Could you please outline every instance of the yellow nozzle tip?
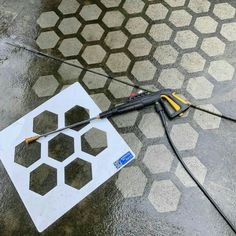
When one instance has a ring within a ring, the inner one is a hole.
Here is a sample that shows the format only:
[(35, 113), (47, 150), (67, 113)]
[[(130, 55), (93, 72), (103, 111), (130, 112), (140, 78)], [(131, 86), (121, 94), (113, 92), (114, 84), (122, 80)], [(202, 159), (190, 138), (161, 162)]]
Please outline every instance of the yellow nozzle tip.
[(29, 138), (25, 138), (25, 143), (28, 144), (29, 144), (37, 140), (37, 138), (38, 140), (40, 136), (38, 135), (36, 136), (34, 136)]

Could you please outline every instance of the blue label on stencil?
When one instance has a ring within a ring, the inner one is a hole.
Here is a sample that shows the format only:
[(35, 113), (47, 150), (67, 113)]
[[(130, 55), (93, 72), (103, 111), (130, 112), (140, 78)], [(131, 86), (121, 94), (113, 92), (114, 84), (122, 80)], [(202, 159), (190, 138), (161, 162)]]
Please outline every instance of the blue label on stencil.
[(118, 169), (120, 168), (133, 158), (133, 156), (131, 152), (130, 151), (128, 152), (121, 157), (115, 162), (114, 163), (115, 167)]

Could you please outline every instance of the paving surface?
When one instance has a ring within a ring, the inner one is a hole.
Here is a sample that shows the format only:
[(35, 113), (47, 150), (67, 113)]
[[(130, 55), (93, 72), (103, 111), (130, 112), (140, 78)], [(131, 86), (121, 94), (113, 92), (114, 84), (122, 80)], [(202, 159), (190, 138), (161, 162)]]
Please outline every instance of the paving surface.
[[(211, 110), (236, 117), (235, 107), (236, 103), (236, 77), (235, 73), (236, 59), (236, 1), (204, 0), (103, 0), (99, 1), (55, 0), (50, 1), (42, 0), (0, 0), (0, 110), (1, 118), (0, 129), (4, 128), (72, 83), (79, 81), (102, 110), (124, 101), (133, 88), (75, 68), (16, 49), (6, 46), (2, 41), (7, 40), (23, 43), (47, 53), (111, 76), (155, 90), (163, 88), (175, 89), (193, 103)], [(226, 235), (234, 235), (226, 224), (184, 171), (176, 159), (166, 140), (160, 120), (152, 107), (112, 119), (111, 121), (136, 154), (136, 160), (46, 230), (42, 235)], [(236, 226), (236, 197), (235, 152), (236, 128), (234, 124), (208, 115), (198, 111), (190, 110), (184, 117), (170, 122), (171, 135), (185, 162)], [(36, 230), (1, 163), (0, 180), (0, 235), (38, 235)], [(88, 134), (84, 139), (89, 148), (94, 149), (90, 144), (93, 134)], [(96, 151), (104, 148), (102, 135), (100, 142), (94, 144)], [(36, 175), (48, 172), (43, 166)], [(37, 189), (37, 183), (33, 182), (31, 187)], [(89, 168), (82, 168), (86, 176)], [(47, 181), (49, 175), (42, 181)]]

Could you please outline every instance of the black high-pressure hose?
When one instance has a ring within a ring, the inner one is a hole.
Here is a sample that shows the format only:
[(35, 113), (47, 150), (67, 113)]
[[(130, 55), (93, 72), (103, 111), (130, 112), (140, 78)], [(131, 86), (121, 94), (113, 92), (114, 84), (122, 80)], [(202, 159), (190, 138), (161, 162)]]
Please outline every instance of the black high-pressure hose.
[[(191, 171), (188, 167), (184, 162), (181, 157), (170, 136), (167, 123), (166, 121), (165, 114), (162, 107), (158, 102), (156, 105), (156, 110), (159, 114), (169, 143), (173, 150), (180, 163), (181, 163), (183, 167), (202, 192), (211, 203), (236, 235), (236, 229), (232, 223), (217, 204), (200, 182), (195, 178)], [(97, 75), (102, 76), (107, 78), (132, 87), (138, 89), (149, 92), (154, 92), (149, 90), (138, 85), (129, 83), (107, 75), (79, 66), (61, 59), (36, 50), (28, 47), (15, 44), (8, 42), (5, 43), (8, 44), (8, 45), (25, 50), (34, 54), (48, 58), (77, 68), (93, 73)], [(215, 116), (234, 122), (236, 122), (236, 119), (227, 116), (214, 112), (208, 110), (192, 104), (189, 106), (195, 109), (196, 109), (209, 114)]]
[[(185, 170), (195, 183), (205, 196), (211, 203), (222, 217), (226, 222), (235, 234), (236, 234), (236, 229), (232, 223), (217, 204), (204, 187), (194, 176), (189, 168), (182, 159), (179, 152), (173, 142), (171, 138), (166, 120), (165, 114), (163, 108), (159, 102), (158, 101), (155, 105), (155, 109), (159, 115), (164, 128), (167, 139), (169, 143), (177, 158)], [(211, 113), (209, 112), (209, 114), (213, 114)], [(201, 110), (204, 111), (206, 110)]]

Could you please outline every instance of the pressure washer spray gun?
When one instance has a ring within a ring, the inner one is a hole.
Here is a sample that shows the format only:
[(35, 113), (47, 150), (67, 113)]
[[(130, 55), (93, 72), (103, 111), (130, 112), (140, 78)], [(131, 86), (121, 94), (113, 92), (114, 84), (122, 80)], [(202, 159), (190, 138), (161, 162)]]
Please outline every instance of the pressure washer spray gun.
[(90, 122), (93, 120), (99, 119), (108, 118), (135, 110), (139, 110), (145, 107), (159, 103), (161, 104), (162, 108), (166, 114), (170, 119), (180, 116), (190, 107), (190, 103), (184, 99), (176, 95), (176, 92), (170, 89), (164, 89), (157, 92), (144, 92), (134, 96), (130, 96), (127, 102), (123, 104), (114, 107), (97, 115), (98, 116), (67, 126), (63, 127), (63, 128), (40, 135), (39, 135), (24, 139), (26, 143), (29, 144), (39, 139), (40, 138), (45, 137), (51, 134), (59, 132), (63, 130), (76, 127)]

